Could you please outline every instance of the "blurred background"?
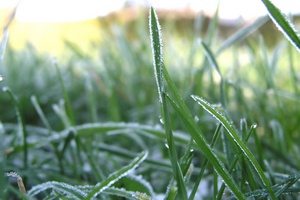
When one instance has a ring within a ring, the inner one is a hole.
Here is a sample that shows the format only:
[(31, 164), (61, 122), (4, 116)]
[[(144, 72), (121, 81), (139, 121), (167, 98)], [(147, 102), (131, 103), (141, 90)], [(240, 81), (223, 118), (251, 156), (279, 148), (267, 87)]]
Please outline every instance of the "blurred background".
[[(149, 5), (153, 5), (157, 10), (161, 19), (175, 20), (190, 24), (189, 29), (193, 28), (193, 22), (199, 13), (201, 13), (208, 18), (212, 17), (217, 9), (218, 0), (173, 0), (171, 4), (165, 0), (112, 0), (108, 1), (98, 0), (66, 0), (62, 1), (58, 0), (0, 0), (0, 27), (4, 27), (11, 17), (15, 9), (15, 18), (10, 26), (9, 37), (9, 42), (12, 47), (16, 49), (21, 49), (25, 47), (27, 43), (32, 44), (37, 50), (50, 53), (54, 56), (61, 54), (63, 50), (64, 42), (68, 41), (80, 46), (83, 51), (88, 51), (91, 42), (101, 42), (101, 30), (108, 29), (107, 24), (120, 24), (124, 25), (129, 24), (141, 17), (141, 15), (146, 16)], [(241, 1), (235, 0), (220, 1), (219, 20), (220, 26), (223, 26), (225, 35), (227, 29), (234, 27), (239, 27), (255, 19), (260, 16), (265, 15), (266, 11), (261, 2), (249, 0)], [(283, 1), (277, 0), (275, 2), (281, 9), (287, 13), (300, 14), (300, 2), (296, 0)]]

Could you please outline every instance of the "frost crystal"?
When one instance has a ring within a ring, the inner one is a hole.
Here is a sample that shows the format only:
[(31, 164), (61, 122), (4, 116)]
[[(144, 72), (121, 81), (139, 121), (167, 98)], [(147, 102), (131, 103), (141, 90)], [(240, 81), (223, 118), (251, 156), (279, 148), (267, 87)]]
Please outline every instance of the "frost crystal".
[(161, 32), (161, 28), (156, 14), (153, 8), (151, 7), (149, 11), (149, 28), (151, 44), (153, 59), (154, 70), (157, 87), (158, 87), (159, 101), (162, 102), (163, 79), (163, 70), (162, 72), (163, 64), (163, 46)]

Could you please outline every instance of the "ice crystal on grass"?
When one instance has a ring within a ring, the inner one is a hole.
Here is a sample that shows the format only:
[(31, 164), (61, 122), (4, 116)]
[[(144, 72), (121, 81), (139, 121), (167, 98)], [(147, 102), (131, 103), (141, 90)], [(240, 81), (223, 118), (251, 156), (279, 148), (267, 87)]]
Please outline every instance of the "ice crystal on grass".
[(159, 23), (158, 18), (153, 8), (151, 7), (149, 11), (149, 28), (151, 45), (153, 60), (154, 70), (156, 82), (157, 88), (158, 86), (159, 101), (162, 102), (162, 98), (163, 84), (163, 45), (161, 32), (161, 28)]
[(82, 199), (87, 196), (87, 194), (81, 190), (74, 186), (61, 182), (49, 181), (51, 182), (48, 182), (32, 187), (28, 194), (29, 197), (33, 197), (40, 193), (49, 189), (51, 189), (63, 194), (67, 196), (65, 197), (69, 197), (75, 199)]
[(148, 152), (143, 152), (128, 165), (117, 171), (113, 173), (105, 180), (95, 185), (94, 189), (89, 193), (86, 199), (91, 199), (97, 196), (112, 185), (123, 177), (127, 175), (131, 172), (143, 162), (146, 158), (148, 154)]

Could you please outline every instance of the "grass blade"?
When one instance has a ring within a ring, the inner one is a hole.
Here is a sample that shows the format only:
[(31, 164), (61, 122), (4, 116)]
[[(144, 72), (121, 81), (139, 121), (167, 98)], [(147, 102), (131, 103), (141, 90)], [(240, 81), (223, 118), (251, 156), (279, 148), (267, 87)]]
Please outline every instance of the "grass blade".
[(151, 6), (149, 13), (149, 23), (150, 37), (152, 50), (153, 58), (154, 71), (156, 82), (156, 84), (158, 89), (159, 99), (161, 103), (162, 101), (162, 92), (164, 88), (163, 83), (163, 73), (162, 69), (163, 65), (163, 48), (161, 32), (161, 28), (156, 13), (152, 7)]
[(296, 30), (294, 26), (286, 16), (269, 0), (262, 0), (263, 5), (264, 4), (268, 11), (269, 15), (270, 16), (272, 20), (278, 28), (284, 35), (294, 46), (299, 52), (300, 50), (300, 40), (298, 31)]
[(181, 168), (179, 164), (175, 143), (171, 126), (171, 122), (168, 109), (166, 98), (166, 94), (164, 90), (163, 67), (163, 57), (162, 53), (163, 49), (161, 32), (159, 22), (156, 14), (153, 8), (151, 6), (149, 13), (149, 22), (150, 36), (152, 48), (153, 60), (154, 69), (158, 91), (159, 96), (160, 100), (161, 108), (167, 140), (168, 145), (168, 149), (170, 156), (172, 166), (175, 180), (177, 181), (178, 192), (178, 196), (183, 200), (188, 198), (183, 175)]
[(54, 63), (57, 74), (57, 76), (59, 80), (60, 85), (63, 93), (65, 103), (65, 107), (68, 118), (68, 121), (69, 119), (71, 125), (75, 125), (74, 115), (73, 112), (69, 96), (66, 89), (65, 84), (64, 84), (62, 76), (57, 63), (55, 59), (54, 62)]
[(214, 108), (207, 102), (203, 99), (197, 96), (193, 95), (192, 94), (192, 98), (209, 113), (219, 121), (224, 127), (228, 132), (233, 141), (234, 141), (252, 165), (258, 174), (262, 182), (263, 182), (270, 194), (273, 199), (276, 199), (274, 193), (268, 180), (260, 166), (254, 156), (249, 149), (245, 144), (240, 138), (238, 134), (227, 119)]
[(48, 182), (38, 185), (37, 185), (31, 188), (29, 192), (28, 190), (28, 197), (32, 198), (38, 194), (44, 191), (49, 189), (56, 190), (56, 191), (61, 192), (67, 195), (67, 197), (71, 197), (73, 199), (77, 199), (79, 200), (84, 199), (87, 194), (78, 188), (68, 184), (60, 182), (50, 181), (52, 182)]
[(222, 53), (232, 45), (237, 42), (241, 41), (254, 32), (263, 25), (269, 20), (268, 16), (267, 15), (259, 18), (252, 23), (240, 29), (226, 40), (224, 41), (222, 45), (215, 53), (216, 56), (218, 56)]
[(113, 184), (132, 171), (142, 163), (146, 158), (148, 154), (147, 152), (144, 152), (142, 153), (128, 165), (110, 175), (107, 179), (100, 183), (95, 186), (93, 190), (89, 193), (85, 199), (88, 200), (89, 200), (98, 195)]
[(23, 145), (22, 150), (24, 155), (23, 160), (24, 168), (26, 169), (28, 165), (28, 152), (27, 135), (28, 135), (27, 132), (25, 125), (25, 123), (22, 115), (20, 106), (16, 96), (14, 94), (8, 87), (4, 87), (3, 90), (5, 92), (8, 94), (13, 102), (16, 109), (16, 113), (19, 125), (21, 126), (22, 138)]

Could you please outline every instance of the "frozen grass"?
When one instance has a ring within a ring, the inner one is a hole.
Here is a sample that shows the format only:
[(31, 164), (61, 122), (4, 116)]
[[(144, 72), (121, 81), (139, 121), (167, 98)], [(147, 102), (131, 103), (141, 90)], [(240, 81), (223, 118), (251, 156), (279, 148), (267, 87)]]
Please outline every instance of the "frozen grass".
[[(205, 39), (200, 39), (198, 31), (201, 24), (196, 21), (195, 37), (185, 38), (160, 26), (155, 11), (151, 8), (149, 14), (150, 40), (146, 19), (142, 17), (135, 27), (137, 40), (127, 38), (128, 28), (113, 27), (111, 33), (104, 36), (105, 40), (99, 47), (99, 59), (90, 58), (70, 43), (69, 50), (73, 53), (67, 61), (55, 61), (45, 56), (38, 56), (31, 46), (26, 52), (16, 52), (7, 47), (1, 66), (0, 73), (4, 78), (0, 83), (3, 91), (0, 96), (1, 120), (0, 167), (1, 199), (13, 198), (26, 199), (114, 199), (228, 199), (232, 198), (243, 199), (298, 199), (300, 190), (299, 173), (300, 160), (299, 151), (300, 134), (299, 83), (297, 51), (293, 46), (298, 47), (297, 39), (288, 26), (282, 29), (292, 44), (285, 41), (275, 45), (275, 49), (267, 49), (263, 36), (250, 37), (250, 33), (255, 32), (266, 20), (265, 16), (239, 30), (227, 40), (221, 41), (216, 37), (218, 29), (217, 11)], [(263, 1), (270, 9), (270, 14), (279, 25), (286, 23), (268, 1)], [(20, 192), (15, 184), (24, 183), (25, 188)]]

